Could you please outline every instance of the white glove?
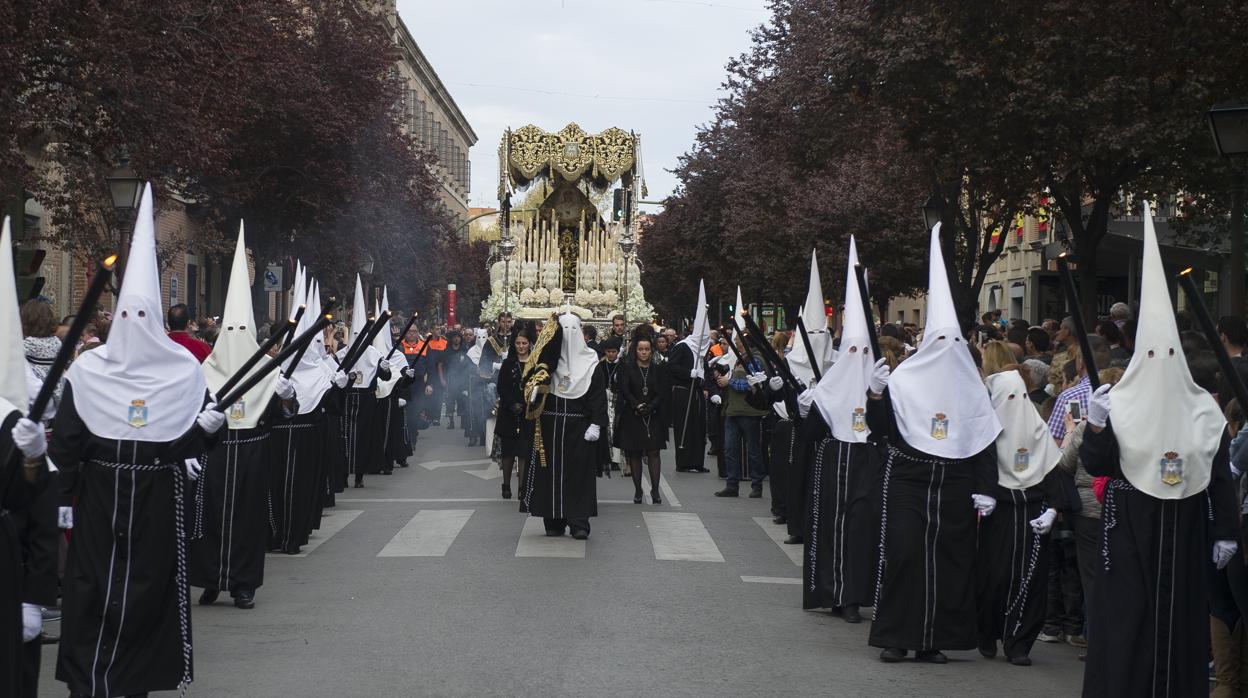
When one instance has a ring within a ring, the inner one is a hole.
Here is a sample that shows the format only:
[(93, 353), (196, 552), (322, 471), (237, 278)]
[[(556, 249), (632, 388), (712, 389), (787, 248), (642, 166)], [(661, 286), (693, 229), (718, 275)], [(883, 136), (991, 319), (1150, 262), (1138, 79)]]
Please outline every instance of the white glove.
[(378, 366), (379, 371), (390, 371), (392, 367), (390, 363), (387, 359), (384, 358), (379, 361)]
[(39, 606), (32, 604), (22, 603), (22, 643), (34, 641), (39, 635), (42, 629), (42, 610)]
[(283, 375), (279, 375), (278, 379), (275, 386), (275, 393), (278, 398), (282, 400), (292, 400), (295, 396), (295, 389), (293, 383)]
[(585, 441), (590, 442), (596, 442), (600, 436), (600, 427), (596, 424), (591, 424), (587, 429), (584, 436)]
[(722, 403), (722, 398), (719, 394), (715, 394), (710, 396), (710, 401), (712, 404), (719, 405)]
[(203, 469), (203, 467), (199, 460), (194, 458), (191, 458), (184, 461), (186, 467), (188, 478), (193, 482), (197, 481), (201, 474)]
[(414, 379), (415, 375), (414, 369), (409, 366), (402, 369), (400, 373), (403, 378), (408, 379)]
[(747, 381), (749, 386), (752, 387), (759, 385), (767, 380), (767, 377), (764, 373), (761, 372), (757, 373), (752, 373), (747, 375)]
[(202, 430), (207, 434), (215, 434), (225, 424), (226, 418), (223, 413), (215, 411), (215, 403), (209, 403), (207, 407), (197, 416), (197, 423)]
[(25, 458), (30, 459), (38, 458), (44, 455), (47, 449), (46, 433), (41, 425), (25, 417), (19, 419), (11, 431), (11, 435), (15, 444)]
[(496, 362), (492, 364), (492, 370), (494, 371), (498, 371), (501, 369), (502, 363), (500, 362)]
[(399, 398), (398, 401), (398, 406), (401, 408), (406, 406), (407, 402), (404, 398)]
[(869, 378), (868, 387), (870, 392), (876, 395), (882, 395), (888, 383), (891, 373), (886, 358), (881, 358), (876, 361)]
[(1048, 534), (1051, 530), (1057, 514), (1056, 510), (1052, 508), (1048, 508), (1038, 517), (1029, 522), (1031, 527), (1036, 534), (1041, 535)]
[(700, 368), (695, 368), (690, 371), (690, 378), (695, 380), (704, 378), (704, 369)]
[(1237, 542), (1232, 540), (1220, 540), (1214, 542), (1212, 558), (1218, 570), (1225, 568), (1237, 551), (1238, 547)]
[(773, 391), (779, 391), (783, 388), (784, 384), (783, 379), (779, 376), (775, 376), (769, 379), (768, 384), (769, 388)]
[(798, 395), (797, 400), (800, 416), (804, 418), (809, 412), (814, 401), (814, 388), (808, 388)]
[(58, 507), (58, 514), (57, 525), (59, 529), (68, 530), (73, 528), (73, 509), (70, 507)]
[(341, 389), (346, 387), (350, 381), (350, 377), (342, 370), (337, 370), (332, 377), (332, 382), (337, 388)]
[(982, 516), (988, 516), (992, 514), (995, 509), (996, 503), (995, 498), (986, 495), (972, 494), (973, 506)]
[(1098, 428), (1105, 428), (1107, 420), (1110, 409), (1110, 400), (1108, 394), (1112, 387), (1111, 385), (1102, 385), (1095, 391), (1089, 399), (1087, 420), (1089, 424)]

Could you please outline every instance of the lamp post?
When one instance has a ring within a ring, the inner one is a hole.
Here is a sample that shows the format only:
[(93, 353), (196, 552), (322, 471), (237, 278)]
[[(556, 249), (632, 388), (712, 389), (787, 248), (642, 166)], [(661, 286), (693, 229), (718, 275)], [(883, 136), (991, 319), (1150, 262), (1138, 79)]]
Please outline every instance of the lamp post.
[(631, 257), (636, 247), (636, 242), (632, 233), (631, 227), (626, 227), (624, 234), (617, 243), (623, 255), (624, 273), (623, 315), (626, 332), (628, 327), (628, 304), (630, 292), (629, 271)]
[(128, 157), (124, 152), (120, 157), (118, 165), (105, 179), (109, 192), (111, 203), (120, 220), (119, 229), (119, 261), (116, 267), (116, 288), (119, 292), (128, 259), (129, 246), (129, 238), (132, 233), (134, 224), (133, 211), (138, 208), (142, 190), (142, 180), (130, 165)]
[(926, 231), (930, 233), (931, 229), (942, 220), (942, 201), (937, 194), (932, 194), (922, 207), (922, 215)]
[(1215, 146), (1221, 156), (1231, 160), (1233, 175), (1230, 221), (1229, 277), (1226, 284), (1226, 292), (1219, 294), (1219, 313), (1225, 315), (1241, 315), (1244, 309), (1245, 281), (1244, 257), (1245, 253), (1244, 236), (1244, 159), (1248, 154), (1248, 106), (1214, 107), (1208, 111), (1208, 117)]
[(501, 234), (498, 248), (504, 262), (504, 285), (503, 289), (504, 301), (504, 312), (509, 312), (509, 300), (510, 288), (509, 269), (510, 261), (518, 245), (510, 235), (511, 194), (507, 192), (500, 207), (501, 222), (500, 226)]

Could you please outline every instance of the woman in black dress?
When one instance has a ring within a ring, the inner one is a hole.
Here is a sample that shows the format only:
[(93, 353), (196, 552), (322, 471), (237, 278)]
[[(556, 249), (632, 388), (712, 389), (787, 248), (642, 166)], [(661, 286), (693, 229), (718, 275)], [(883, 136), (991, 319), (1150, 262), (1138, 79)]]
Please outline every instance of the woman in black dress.
[(510, 499), (512, 495), (510, 484), (513, 467), (519, 458), (518, 484), (523, 482), (525, 463), (531, 449), (532, 437), (532, 422), (524, 418), (525, 400), (523, 393), (523, 370), (534, 340), (534, 334), (531, 326), (523, 324), (512, 335), (509, 350), (501, 366), (496, 389), (498, 398), (497, 420), (495, 430), (501, 449), (501, 465), (503, 472), (502, 495), (503, 499)]
[(651, 497), (654, 504), (661, 504), (659, 484), (661, 466), (659, 452), (666, 447), (668, 428), (668, 407), (671, 391), (665, 370), (653, 360), (653, 340), (649, 334), (639, 334), (634, 337), (630, 347), (630, 356), (618, 375), (620, 397), (619, 428), (616, 436), (617, 446), (623, 451), (631, 472), (635, 488), (634, 504), (643, 501), (641, 460), (644, 454), (648, 462), (651, 485)]

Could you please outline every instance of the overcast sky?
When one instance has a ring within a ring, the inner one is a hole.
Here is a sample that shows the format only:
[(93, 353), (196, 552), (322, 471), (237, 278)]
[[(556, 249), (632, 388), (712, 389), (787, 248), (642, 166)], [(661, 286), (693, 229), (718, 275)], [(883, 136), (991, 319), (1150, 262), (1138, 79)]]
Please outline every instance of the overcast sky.
[(497, 151), (503, 130), (531, 123), (553, 132), (574, 121), (592, 134), (613, 126), (641, 133), (643, 162), (651, 200), (660, 200), (671, 192), (676, 180), (668, 171), (692, 144), (697, 126), (708, 122), (724, 79), (727, 60), (749, 49), (750, 30), (768, 20), (765, 0), (397, 0), (402, 19), (480, 138), (471, 150), (473, 206), (497, 206)]

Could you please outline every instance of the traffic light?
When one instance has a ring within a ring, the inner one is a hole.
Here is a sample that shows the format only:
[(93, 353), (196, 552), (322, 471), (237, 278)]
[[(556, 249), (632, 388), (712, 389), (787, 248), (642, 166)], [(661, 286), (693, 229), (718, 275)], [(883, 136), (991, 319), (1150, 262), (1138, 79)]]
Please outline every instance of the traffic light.
[(613, 213), (612, 220), (618, 222), (624, 222), (626, 215), (626, 190), (621, 188), (614, 189), (613, 208)]
[(14, 248), (13, 252), (17, 290), (20, 303), (40, 295), (46, 282), (45, 277), (38, 275), (46, 256), (46, 251), (39, 249), (24, 249), (20, 246), (27, 236), (25, 208), (26, 192), (22, 192), (22, 196), (11, 198), (4, 207), (3, 215), (9, 216)]

